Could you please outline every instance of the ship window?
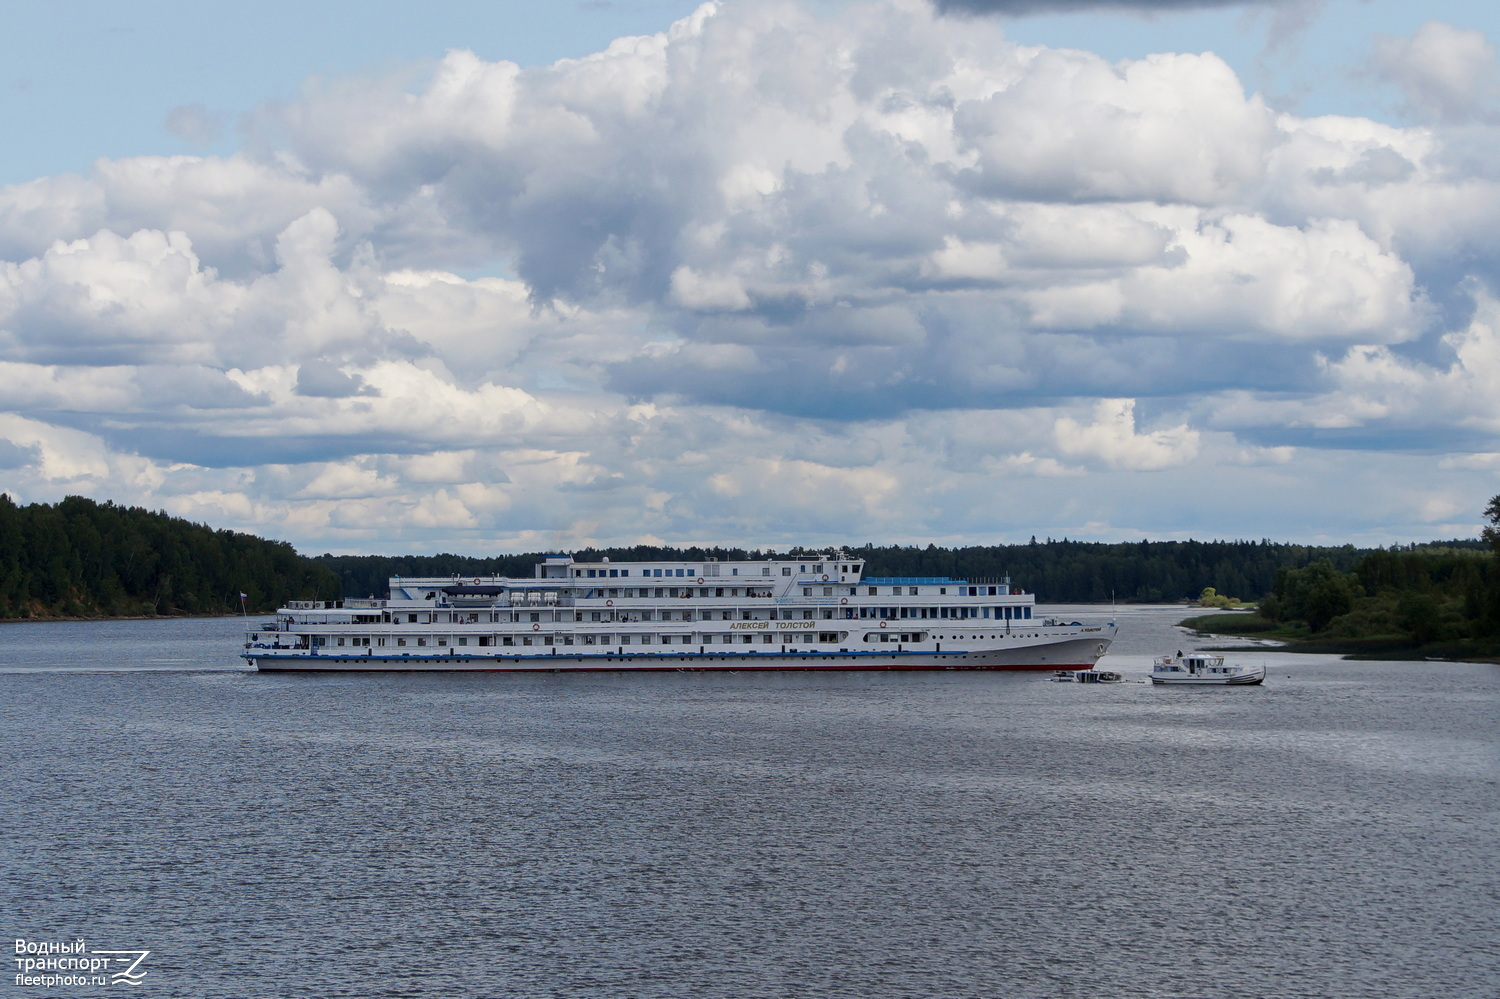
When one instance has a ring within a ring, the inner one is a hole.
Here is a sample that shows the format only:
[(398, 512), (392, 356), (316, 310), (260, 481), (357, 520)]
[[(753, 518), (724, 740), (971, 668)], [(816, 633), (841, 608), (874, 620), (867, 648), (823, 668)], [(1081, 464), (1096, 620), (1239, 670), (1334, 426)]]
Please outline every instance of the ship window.
[(685, 569), (679, 568), (675, 570), (675, 576), (682, 577), (686, 575)]
[(940, 595), (946, 595), (948, 591), (947, 587), (940, 587), (939, 590)]
[(770, 566), (762, 566), (761, 569), (761, 575), (766, 576), (771, 575)]
[(426, 646), (426, 638), (417, 638), (417, 646)]
[(620, 644), (625, 645), (632, 644), (632, 636), (628, 635), (622, 635), (620, 638)]
[(762, 635), (762, 644), (774, 644), (774, 636), (769, 633)]
[(737, 576), (739, 571), (737, 567), (731, 569), (731, 574)]
[(791, 570), (790, 566), (782, 566), (782, 576), (791, 576)]
[(833, 591), (831, 587), (823, 587), (823, 596), (832, 596)]
[(408, 641), (404, 638), (397, 638), (397, 646), (406, 646)]
[(823, 570), (823, 564), (815, 564), (813, 567), (813, 573), (821, 573)]
[(812, 587), (804, 587), (803, 592), (804, 596), (812, 596)]
[(339, 637), (337, 640), (337, 645), (342, 647), (345, 643), (344, 637)]
[(596, 578), (596, 570), (590, 568), (587, 572), (587, 578)]
[(610, 569), (608, 572), (609, 578), (616, 578), (618, 575), (618, 570), (614, 569)]
[(622, 569), (619, 574), (623, 577), (627, 577), (631, 574), (629, 569)]
[(813, 612), (810, 610), (804, 610), (802, 613), (804, 620), (809, 620), (813, 619)]
[(909, 587), (908, 594), (914, 596), (918, 595), (918, 587), (913, 586)]
[(533, 643), (531, 637), (527, 636), (528, 637), (523, 637), (522, 642), (524, 646), (531, 646)]
[(540, 618), (538, 613), (534, 612), (530, 614), (530, 622), (539, 622)]
[(418, 617), (414, 614), (408, 614), (407, 617), (408, 623), (416, 623)]
[(870, 586), (868, 589), (868, 595), (875, 596), (873, 595), (878, 595), (878, 587), (874, 586)]
[(833, 619), (833, 611), (830, 609), (825, 609), (822, 613), (823, 619), (828, 620)]

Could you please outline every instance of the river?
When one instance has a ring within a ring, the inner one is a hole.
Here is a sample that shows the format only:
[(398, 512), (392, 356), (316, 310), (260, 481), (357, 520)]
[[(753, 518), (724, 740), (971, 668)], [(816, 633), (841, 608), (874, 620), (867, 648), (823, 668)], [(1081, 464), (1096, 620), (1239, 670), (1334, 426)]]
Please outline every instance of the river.
[(1152, 656), (1195, 647), (1179, 607), (1045, 608), (1069, 619), (1118, 616), (1122, 635), (1102, 664), (1133, 681), (1110, 686), (1047, 683), (1047, 673), (257, 674), (240, 667), (238, 619), (0, 625), (0, 729), (7, 775), (0, 789), (0, 888), (10, 944), (85, 941), (89, 950), (147, 951), (141, 986), (18, 987), (15, 994), (246, 997), (1045, 997), (1483, 997), (1499, 996), (1500, 669), (1464, 663), (1347, 662), (1333, 657), (1244, 652), (1271, 669), (1264, 687), (1165, 689), (1143, 682)]

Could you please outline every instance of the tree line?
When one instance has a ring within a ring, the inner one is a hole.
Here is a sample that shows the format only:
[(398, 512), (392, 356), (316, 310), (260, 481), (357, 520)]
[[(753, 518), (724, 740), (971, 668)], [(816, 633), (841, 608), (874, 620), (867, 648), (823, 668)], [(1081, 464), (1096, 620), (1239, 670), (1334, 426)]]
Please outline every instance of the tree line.
[(239, 612), (243, 592), (248, 611), (270, 610), (291, 599), (331, 599), (339, 597), (339, 580), (328, 568), (297, 554), (289, 544), (198, 524), (161, 513), (73, 496), (56, 504), (17, 505), (9, 495), (0, 494), (0, 618), (184, 615)]
[[(948, 548), (868, 544), (844, 551), (863, 562), (868, 576), (946, 576), (976, 580), (1009, 577), (1015, 587), (1034, 593), (1048, 603), (1167, 602), (1194, 600), (1210, 585), (1223, 595), (1253, 600), (1272, 591), (1281, 572), (1322, 561), (1346, 573), (1378, 550), (1342, 547), (1313, 547), (1268, 541), (1193, 541), (1102, 543), (1032, 539), (1029, 544)], [(544, 553), (472, 558), (448, 553), (429, 556), (320, 556), (317, 561), (336, 573), (347, 596), (384, 595), (390, 576), (433, 577), (530, 576)], [(726, 547), (639, 546), (583, 549), (572, 553), (579, 560), (645, 561), (658, 560), (738, 560), (777, 557), (817, 557), (819, 549), (793, 548), (784, 552)], [(1479, 540), (1434, 543), (1446, 548), (1484, 548)]]
[[(1261, 540), (1103, 543), (1048, 539), (1025, 544), (963, 547), (868, 545), (845, 550), (872, 576), (945, 576), (978, 580), (1003, 579), (1049, 603), (1192, 601), (1211, 587), (1221, 596), (1258, 602), (1262, 620), (1320, 637), (1396, 636), (1419, 644), (1500, 637), (1500, 499), (1499, 495), (1489, 504), (1483, 538), (1374, 549), (1305, 546)], [(71, 496), (59, 503), (19, 506), (0, 493), (0, 618), (172, 615), (237, 612), (243, 591), (249, 611), (264, 612), (291, 600), (385, 595), (390, 576), (529, 576), (545, 553), (474, 557), (446, 554), (423, 556), (301, 556), (288, 544), (181, 520), (163, 513)], [(642, 545), (576, 550), (579, 560), (642, 561), (818, 557), (828, 549), (794, 548), (784, 551), (724, 547)]]
[(1259, 603), (1258, 616), (1279, 626), (1303, 629), (1310, 639), (1391, 641), (1418, 646), (1481, 644), (1492, 650), (1500, 636), (1500, 496), (1496, 496), (1486, 509), (1482, 541), (1460, 544), (1450, 543), (1367, 552), (1349, 572), (1325, 559), (1279, 571), (1270, 593)]

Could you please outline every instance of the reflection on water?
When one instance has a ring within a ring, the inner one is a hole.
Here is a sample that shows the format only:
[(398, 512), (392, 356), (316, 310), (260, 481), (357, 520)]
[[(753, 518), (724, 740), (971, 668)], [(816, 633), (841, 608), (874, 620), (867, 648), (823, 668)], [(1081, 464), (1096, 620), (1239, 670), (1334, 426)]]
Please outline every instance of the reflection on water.
[[(0, 792), (0, 889), (15, 937), (148, 949), (152, 995), (461, 996), (796, 996), (1487, 997), (1500, 994), (1491, 916), (1500, 894), (1496, 669), (1464, 663), (1348, 663), (1330, 657), (1270, 655), (1267, 685), (1244, 689), (1048, 684), (1045, 673), (650, 674), (255, 674), (238, 665), (240, 620), (0, 625), (0, 723), (9, 777)], [(1121, 637), (1104, 664), (1143, 682), (1152, 656), (1194, 645), (1175, 625), (1185, 609), (1120, 607)], [(1070, 619), (1110, 617), (1110, 608), (1047, 608)]]

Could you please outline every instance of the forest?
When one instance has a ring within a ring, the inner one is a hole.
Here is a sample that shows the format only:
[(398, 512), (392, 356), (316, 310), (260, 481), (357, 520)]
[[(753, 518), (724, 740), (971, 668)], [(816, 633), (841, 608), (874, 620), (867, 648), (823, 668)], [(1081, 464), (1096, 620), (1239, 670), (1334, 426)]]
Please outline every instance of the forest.
[[(1258, 603), (1257, 616), (1222, 619), (1226, 628), (1300, 640), (1375, 641), (1409, 646), (1500, 641), (1500, 500), (1498, 495), (1484, 513), (1489, 525), (1480, 538), (1371, 549), (1305, 546), (1268, 541), (1150, 541), (1107, 543), (1032, 538), (1027, 544), (958, 547), (869, 545), (844, 550), (865, 562), (869, 576), (948, 576), (979, 581), (1004, 578), (1047, 603), (1186, 602), (1201, 600), (1210, 587), (1220, 605), (1232, 598)], [(0, 619), (237, 613), (240, 609), (263, 613), (291, 600), (385, 595), (390, 576), (529, 576), (543, 553), (477, 557), (443, 554), (424, 556), (300, 556), (289, 544), (185, 521), (162, 513), (74, 496), (55, 504), (18, 505), (0, 493)], [(828, 549), (796, 548), (782, 551), (690, 546), (641, 546), (577, 550), (579, 560), (746, 559), (813, 556)]]
[(289, 544), (197, 524), (161, 513), (73, 496), (56, 503), (19, 506), (7, 494), (0, 494), (0, 619), (110, 617), (238, 613), (241, 609), (240, 593), (246, 594), (245, 609), (252, 612), (270, 611), (289, 599), (338, 598), (339, 580), (329, 569), (297, 554)]
[[(1119, 602), (1173, 602), (1197, 599), (1205, 587), (1213, 586), (1221, 594), (1253, 601), (1272, 590), (1281, 571), (1323, 561), (1346, 573), (1375, 551), (1351, 547), (1311, 547), (1267, 541), (1193, 541), (1102, 543), (1032, 539), (1028, 544), (953, 548), (867, 545), (844, 550), (866, 562), (866, 576), (947, 576), (977, 580), (1010, 577), (1013, 585), (1050, 603)], [(340, 576), (346, 596), (383, 595), (390, 576), (529, 576), (542, 553), (481, 558), (446, 554), (430, 556), (321, 556), (316, 560)], [(827, 550), (794, 548), (786, 552), (729, 548), (636, 546), (625, 548), (587, 548), (572, 553), (581, 561), (607, 557), (614, 561), (717, 558), (724, 560), (810, 555)], [(1452, 541), (1433, 544), (1447, 550), (1484, 549), (1481, 541)]]
[(1326, 558), (1279, 570), (1270, 591), (1259, 601), (1256, 616), (1216, 616), (1192, 622), (1200, 630), (1239, 635), (1257, 635), (1296, 643), (1298, 649), (1376, 655), (1410, 655), (1415, 648), (1434, 657), (1500, 659), (1500, 496), (1495, 496), (1484, 513), (1488, 525), (1477, 542), (1436, 544), (1365, 552), (1350, 572)]

